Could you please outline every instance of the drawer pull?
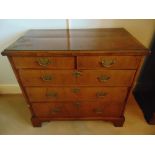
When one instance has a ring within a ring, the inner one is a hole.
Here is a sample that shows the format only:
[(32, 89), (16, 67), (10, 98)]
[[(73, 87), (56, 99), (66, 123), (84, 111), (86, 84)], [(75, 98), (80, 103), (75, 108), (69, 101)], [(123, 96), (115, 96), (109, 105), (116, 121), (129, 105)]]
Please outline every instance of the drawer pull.
[(53, 79), (51, 75), (44, 75), (41, 77), (43, 81), (52, 81)]
[(53, 114), (61, 112), (61, 109), (59, 108), (53, 108), (51, 112)]
[(107, 68), (112, 66), (112, 65), (116, 63), (116, 60), (101, 60), (101, 64), (102, 66)]
[(100, 97), (104, 97), (108, 94), (105, 92), (98, 92), (97, 91), (96, 96), (100, 98)]
[(46, 67), (52, 62), (48, 59), (50, 58), (38, 58), (37, 61), (40, 66)]
[(73, 87), (72, 92), (76, 94), (80, 92), (80, 88), (74, 88)]
[(105, 75), (100, 75), (102, 76), (98, 77), (98, 80), (101, 82), (105, 82), (109, 80), (111, 78), (109, 76)]
[(98, 108), (94, 109), (93, 108), (93, 112), (95, 112), (97, 114), (103, 114), (103, 110)]
[(73, 76), (77, 78), (81, 76), (81, 72), (79, 71), (74, 71), (73, 74)]
[(46, 95), (46, 96), (51, 97), (52, 97), (56, 98), (58, 95), (58, 93), (56, 92), (48, 92)]

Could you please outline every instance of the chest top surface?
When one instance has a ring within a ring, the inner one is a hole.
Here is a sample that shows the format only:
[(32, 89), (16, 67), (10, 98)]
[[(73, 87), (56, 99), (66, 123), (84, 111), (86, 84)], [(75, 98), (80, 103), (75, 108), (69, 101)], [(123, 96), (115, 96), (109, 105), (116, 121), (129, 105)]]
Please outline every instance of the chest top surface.
[(70, 53), (83, 52), (89, 51), (89, 53), (98, 52), (105, 53), (116, 52), (122, 52), (122, 54), (127, 52), (131, 54), (131, 53), (135, 53), (138, 55), (144, 55), (148, 53), (148, 50), (128, 32), (123, 28), (105, 28), (103, 29), (72, 29), (68, 30), (62, 29), (36, 29), (27, 31), (24, 35), (17, 40), (10, 46), (3, 51), (1, 55), (8, 55), (20, 53), (27, 51), (28, 52), (34, 53), (40, 51), (56, 52), (58, 53), (62, 52), (62, 51), (67, 53), (70, 52)]

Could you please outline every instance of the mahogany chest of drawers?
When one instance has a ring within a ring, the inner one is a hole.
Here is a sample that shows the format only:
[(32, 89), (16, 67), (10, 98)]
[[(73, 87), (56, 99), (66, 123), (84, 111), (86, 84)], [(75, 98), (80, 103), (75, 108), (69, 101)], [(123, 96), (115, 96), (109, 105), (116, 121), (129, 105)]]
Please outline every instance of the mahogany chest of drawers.
[(24, 36), (20, 38), (13, 44), (2, 52), (2, 55), (7, 55), (23, 93), (32, 114), (32, 118), (31, 118), (33, 126), (41, 126), (41, 123), (45, 121), (56, 120), (100, 120), (111, 121), (116, 126), (122, 126), (124, 122), (124, 110), (130, 94), (131, 93), (141, 65), (145, 56), (149, 51), (124, 29), (120, 28), (114, 28), (112, 29), (86, 29), (78, 30), (80, 29), (62, 30), (29, 30)]

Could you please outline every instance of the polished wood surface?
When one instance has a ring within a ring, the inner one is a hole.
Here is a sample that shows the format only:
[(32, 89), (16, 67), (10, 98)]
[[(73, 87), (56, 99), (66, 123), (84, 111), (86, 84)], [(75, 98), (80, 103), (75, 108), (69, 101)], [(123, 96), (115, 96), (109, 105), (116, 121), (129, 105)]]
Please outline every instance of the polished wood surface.
[(44, 59), (48, 60), (50, 62), (46, 65), (41, 64), (40, 60), (42, 60), (42, 57), (13, 57), (13, 61), (17, 69), (18, 68), (33, 68), (48, 69), (46, 68), (51, 69), (74, 69), (74, 57), (45, 57)]
[(71, 100), (75, 101), (79, 101), (83, 100), (88, 101), (86, 100), (92, 101), (92, 100), (96, 101), (99, 100), (111, 102), (124, 102), (125, 100), (126, 94), (128, 90), (127, 87), (62, 87), (26, 87), (26, 91), (31, 102), (43, 102), (62, 101), (71, 101)]
[(95, 117), (93, 118), (102, 117), (120, 117), (121, 115), (122, 103), (111, 102), (97, 101), (93, 102), (93, 101), (78, 102), (75, 101), (71, 102), (51, 102), (45, 103), (47, 102), (41, 103), (36, 103), (32, 104), (32, 106), (37, 117), (51, 117), (51, 119), (57, 117), (55, 118), (70, 117), (74, 118), (91, 117)]
[(69, 30), (69, 36), (66, 30), (31, 30), (27, 32), (24, 36), (20, 38), (3, 52), (2, 54), (5, 55), (12, 55), (12, 52), (21, 55), (25, 52), (23, 51), (29, 51), (29, 54), (38, 52), (40, 50), (42, 54), (45, 51), (49, 51), (53, 53), (53, 51), (57, 51), (57, 53), (64, 51), (67, 53), (69, 52), (69, 53), (73, 54), (77, 51), (81, 51), (81, 53), (85, 53), (85, 51), (89, 51), (89, 53), (91, 53), (90, 51), (98, 51), (98, 53), (108, 53), (108, 51), (118, 52), (126, 54), (126, 52), (134, 54), (146, 54), (148, 50), (140, 43), (128, 32), (125, 29), (121, 28), (107, 28), (103, 29), (73, 29)]
[[(24, 86), (72, 86), (76, 85), (81, 86), (130, 86), (134, 77), (135, 71), (136, 70), (83, 70), (79, 71), (75, 70), (34, 70), (28, 69), (30, 70), (20, 70), (19, 73), (21, 80)], [(81, 74), (77, 77), (75, 73), (79, 73)], [(46, 77), (50, 77), (50, 79), (49, 80), (45, 80)], [(104, 80), (101, 79), (105, 77), (105, 78), (108, 78)]]
[(78, 69), (136, 69), (141, 59), (141, 57), (139, 56), (78, 56), (77, 59), (77, 63)]
[[(134, 76), (135, 70), (84, 70), (82, 71), (81, 72), (81, 76), (77, 78), (77, 84), (80, 85), (88, 85), (95, 86), (93, 85), (100, 86), (128, 86), (130, 85), (132, 81)], [(102, 79), (106, 78), (108, 79), (102, 80)]]
[(41, 123), (45, 121), (56, 120), (102, 120), (111, 121), (116, 126), (122, 126), (125, 120), (124, 115), (124, 110), (137, 78), (140, 70), (140, 66), (145, 55), (146, 55), (150, 52), (130, 34), (125, 29), (119, 28), (115, 28), (111, 29), (85, 29), (81, 30), (77, 29), (69, 30), (31, 30), (26, 33), (13, 44), (2, 52), (2, 55), (7, 55), (9, 59), (24, 96), (31, 111), (32, 117), (31, 119), (33, 126), (37, 127), (41, 126)]

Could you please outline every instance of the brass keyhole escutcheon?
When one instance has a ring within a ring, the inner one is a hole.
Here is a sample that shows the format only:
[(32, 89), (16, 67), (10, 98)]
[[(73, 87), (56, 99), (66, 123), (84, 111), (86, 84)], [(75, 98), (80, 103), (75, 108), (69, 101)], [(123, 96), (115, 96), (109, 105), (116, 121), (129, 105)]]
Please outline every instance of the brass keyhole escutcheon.
[(73, 74), (74, 77), (77, 78), (81, 76), (82, 75), (80, 71), (74, 71)]
[(79, 108), (81, 105), (82, 104), (78, 101), (73, 104), (77, 107), (75, 108)]

